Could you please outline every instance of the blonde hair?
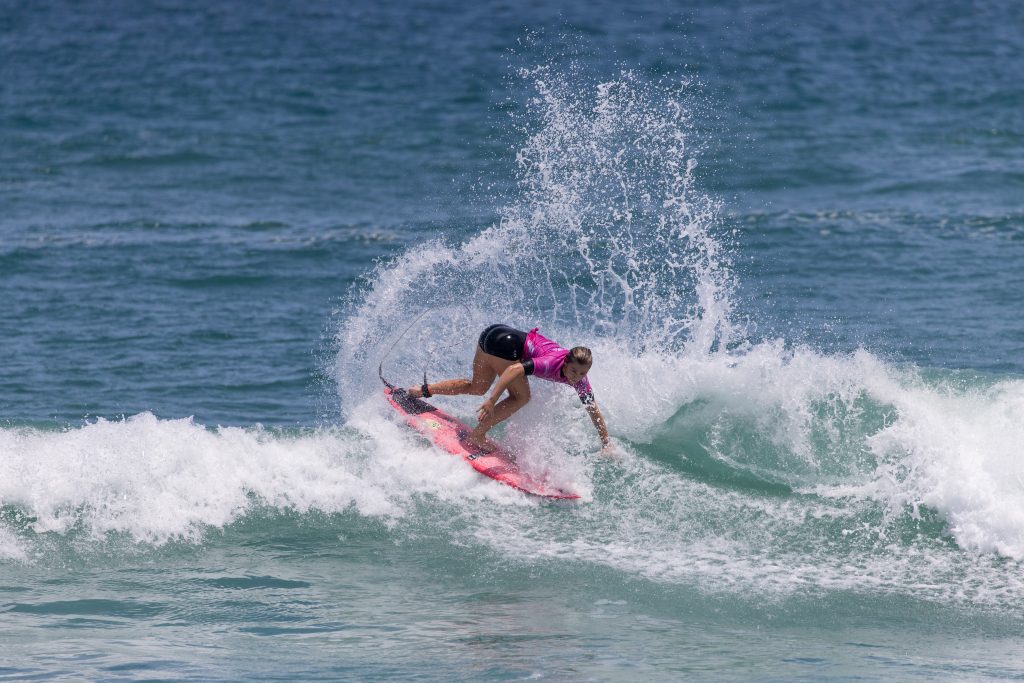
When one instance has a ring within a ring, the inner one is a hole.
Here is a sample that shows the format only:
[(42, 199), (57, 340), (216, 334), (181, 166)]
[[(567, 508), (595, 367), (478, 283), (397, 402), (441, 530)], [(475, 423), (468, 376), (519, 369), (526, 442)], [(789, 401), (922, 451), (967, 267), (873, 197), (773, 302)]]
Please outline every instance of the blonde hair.
[(567, 357), (566, 362), (574, 362), (582, 365), (591, 366), (593, 361), (591, 349), (581, 346), (576, 346), (571, 349)]

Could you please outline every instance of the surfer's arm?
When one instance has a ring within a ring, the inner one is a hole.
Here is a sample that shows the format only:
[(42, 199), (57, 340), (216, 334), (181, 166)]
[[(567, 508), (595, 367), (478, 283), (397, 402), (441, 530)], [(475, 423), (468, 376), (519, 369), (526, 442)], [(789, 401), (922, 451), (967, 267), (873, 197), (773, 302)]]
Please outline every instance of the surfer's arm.
[(608, 449), (611, 445), (606, 424), (602, 414), (597, 404), (592, 402), (586, 405), (585, 407), (597, 431), (602, 443), (603, 449)]

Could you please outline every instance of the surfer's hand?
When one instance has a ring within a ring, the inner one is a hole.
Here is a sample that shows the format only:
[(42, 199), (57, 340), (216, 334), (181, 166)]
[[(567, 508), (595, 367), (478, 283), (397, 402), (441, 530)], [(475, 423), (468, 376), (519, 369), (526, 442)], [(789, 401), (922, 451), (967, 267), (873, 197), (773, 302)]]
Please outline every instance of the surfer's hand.
[(487, 398), (484, 402), (478, 409), (477, 414), (478, 419), (482, 420), (491, 414), (494, 408), (494, 403), (491, 398)]
[(614, 443), (610, 440), (605, 442), (600, 452), (600, 455), (614, 460), (618, 460), (618, 451)]

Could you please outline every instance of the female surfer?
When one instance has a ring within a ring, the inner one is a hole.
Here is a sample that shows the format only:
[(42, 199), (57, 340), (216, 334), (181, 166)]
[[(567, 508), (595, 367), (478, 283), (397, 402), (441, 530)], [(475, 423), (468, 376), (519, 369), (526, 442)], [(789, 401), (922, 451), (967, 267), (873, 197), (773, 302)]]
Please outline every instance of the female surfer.
[[(586, 376), (592, 365), (592, 355), (589, 348), (578, 346), (568, 350), (539, 334), (537, 327), (528, 333), (500, 324), (488, 326), (480, 335), (473, 362), (473, 379), (451, 379), (408, 389), (409, 395), (416, 398), (438, 395), (484, 395), (497, 376), (498, 381), (494, 389), (477, 411), (479, 423), (466, 437), (467, 442), (488, 453), (496, 447), (485, 437), (489, 429), (506, 419), (526, 404), (531, 396), (527, 377), (532, 375), (544, 380), (571, 385), (580, 397), (601, 439), (604, 452), (608, 452), (611, 446), (604, 418), (594, 399), (593, 392)], [(503, 400), (497, 401), (507, 389), (509, 396)]]

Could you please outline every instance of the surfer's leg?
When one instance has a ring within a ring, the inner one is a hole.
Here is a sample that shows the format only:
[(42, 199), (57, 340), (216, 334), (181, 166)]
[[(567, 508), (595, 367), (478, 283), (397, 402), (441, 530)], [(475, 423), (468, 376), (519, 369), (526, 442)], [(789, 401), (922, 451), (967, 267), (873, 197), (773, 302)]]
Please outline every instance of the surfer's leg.
[[(473, 363), (473, 379), (451, 379), (429, 384), (429, 392), (434, 395), (459, 395), (464, 394), (483, 395), (493, 383), (496, 377), (504, 368), (498, 369), (497, 366), (502, 363), (512, 364), (511, 363), (484, 353), (481, 349), (477, 348)], [(422, 391), (420, 387), (413, 387), (408, 390), (409, 395), (415, 398), (422, 397)]]
[(473, 395), (484, 395), (496, 379), (512, 362), (488, 354), (477, 347), (473, 362), (473, 379), (466, 392)]
[(520, 376), (507, 387), (508, 396), (496, 404), (490, 414), (478, 423), (477, 427), (468, 435), (467, 440), (484, 450), (493, 450), (494, 446), (486, 439), (486, 433), (494, 426), (505, 420), (528, 403), (531, 397), (528, 379), (524, 376)]

